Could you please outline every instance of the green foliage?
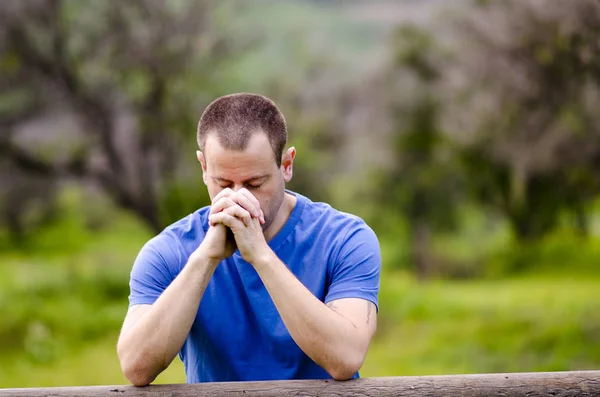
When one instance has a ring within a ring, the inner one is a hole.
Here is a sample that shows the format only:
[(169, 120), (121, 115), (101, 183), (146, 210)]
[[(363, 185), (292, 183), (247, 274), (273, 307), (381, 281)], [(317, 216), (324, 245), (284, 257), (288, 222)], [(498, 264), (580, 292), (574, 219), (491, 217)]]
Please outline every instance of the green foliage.
[[(294, 172), (292, 180), (286, 187), (309, 197), (314, 201), (329, 201), (332, 195), (330, 185), (333, 181), (334, 175), (323, 173), (323, 170), (330, 169), (334, 167), (332, 152), (341, 142), (327, 130), (329, 123), (322, 119), (305, 120), (300, 124), (300, 128), (296, 128), (288, 146), (294, 146), (298, 155), (294, 162)], [(299, 117), (290, 112), (287, 120), (298, 121)]]
[(600, 275), (600, 243), (596, 236), (588, 238), (583, 238), (578, 234), (568, 229), (559, 229), (537, 241), (531, 242), (513, 242), (490, 254), (484, 272), (490, 277), (504, 277), (511, 274), (553, 274), (568, 277), (575, 275)]
[[(452, 229), (442, 230), (432, 234), (429, 246), (428, 256), (431, 266), (428, 277), (450, 279), (481, 278), (497, 279), (522, 274), (566, 274), (573, 272), (579, 274), (600, 275), (600, 245), (597, 238), (600, 232), (598, 228), (598, 206), (590, 207), (589, 236), (583, 237), (576, 227), (577, 220), (572, 218), (568, 212), (564, 213), (553, 232), (537, 240), (528, 241), (519, 239), (513, 232), (510, 224), (501, 215), (482, 211), (477, 205), (463, 205), (455, 209), (456, 223)], [(374, 229), (382, 242), (382, 253), (385, 259), (384, 266), (389, 266), (389, 271), (394, 269), (408, 271), (414, 268), (411, 246), (412, 242), (406, 218), (391, 214), (383, 217), (381, 213), (375, 219)]]
[(41, 229), (28, 243), (26, 250), (6, 250), (1, 254), (0, 271), (0, 311), (2, 318), (0, 325), (0, 354), (8, 360), (17, 357), (33, 362), (53, 362), (62, 356), (78, 350), (81, 345), (92, 342), (119, 328), (127, 308), (128, 276), (136, 254), (150, 234), (132, 217), (116, 211), (114, 207), (106, 206), (104, 215), (111, 219), (104, 227), (93, 232), (85, 222), (86, 200), (79, 190), (66, 190), (60, 200), (60, 215), (55, 222)]
[(405, 117), (407, 121), (407, 127), (397, 132), (395, 139), (395, 156), (398, 163), (397, 167), (385, 174), (386, 181), (381, 184), (381, 201), (393, 208), (397, 208), (412, 222), (418, 222), (423, 221), (435, 228), (448, 228), (454, 224), (453, 213), (455, 201), (453, 197), (456, 191), (457, 183), (452, 167), (452, 163), (440, 159), (443, 141), (437, 125), (438, 112), (436, 103), (429, 97), (425, 97), (412, 108), (403, 111), (398, 109), (398, 117)]
[(190, 181), (182, 178), (175, 179), (166, 186), (161, 193), (160, 198), (160, 206), (161, 224), (168, 225), (182, 218), (204, 206), (210, 205), (210, 198), (207, 190), (202, 180), (200, 165), (198, 164), (197, 168), (198, 178)]
[(411, 25), (402, 25), (393, 33), (392, 42), (395, 57), (393, 62), (398, 67), (405, 68), (414, 73), (419, 80), (423, 82), (433, 82), (440, 77), (440, 73), (437, 69), (437, 65), (432, 62), (431, 55), (436, 53), (439, 49), (434, 37), (430, 34), (423, 30)]
[(406, 221), (410, 253), (408, 258), (417, 272), (422, 276), (430, 276), (433, 270), (432, 260), (429, 256), (432, 232), (451, 229), (456, 225), (455, 212), (458, 202), (461, 180), (453, 156), (451, 144), (444, 136), (440, 119), (443, 105), (436, 96), (434, 85), (440, 74), (430, 54), (436, 51), (435, 42), (431, 36), (414, 27), (402, 27), (395, 34), (393, 42), (396, 47), (393, 67), (407, 74), (406, 78), (415, 80), (414, 92), (409, 96), (399, 96), (390, 101), (390, 116), (393, 126), (391, 141), (393, 164), (382, 172), (375, 174), (373, 186), (377, 200), (390, 212), (398, 212)]
[(369, 376), (452, 374), (459, 373), (514, 372), (590, 369), (597, 367), (600, 360), (599, 337), (600, 321), (598, 301), (594, 297), (600, 285), (599, 278), (564, 278), (535, 276), (501, 281), (447, 281), (416, 283), (411, 276), (396, 273), (387, 275), (382, 281), (379, 330), (368, 357), (363, 374)]
[[(519, 238), (533, 240), (553, 231), (561, 214), (566, 210), (581, 218), (580, 228), (585, 231), (586, 203), (593, 199), (598, 189), (597, 170), (598, 136), (594, 110), (598, 105), (597, 96), (588, 93), (598, 91), (597, 71), (600, 60), (597, 51), (591, 50), (598, 34), (598, 23), (590, 23), (590, 18), (598, 18), (598, 4), (591, 1), (580, 2), (577, 7), (554, 7), (548, 14), (532, 2), (489, 2), (477, 16), (477, 23), (466, 16), (454, 31), (466, 41), (455, 56), (457, 67), (446, 63), (445, 68), (453, 74), (459, 67), (463, 76), (468, 76), (463, 91), (453, 92), (449, 97), (459, 96), (459, 107), (470, 109), (462, 120), (475, 127), (451, 132), (457, 136), (465, 135), (458, 156), (461, 160), (469, 187), (483, 203), (501, 209)], [(521, 82), (508, 78), (499, 78), (505, 70), (510, 70)], [(460, 113), (460, 109), (448, 101), (449, 112)], [(478, 105), (488, 100), (487, 108)], [(502, 32), (504, 38), (500, 40), (498, 32)]]

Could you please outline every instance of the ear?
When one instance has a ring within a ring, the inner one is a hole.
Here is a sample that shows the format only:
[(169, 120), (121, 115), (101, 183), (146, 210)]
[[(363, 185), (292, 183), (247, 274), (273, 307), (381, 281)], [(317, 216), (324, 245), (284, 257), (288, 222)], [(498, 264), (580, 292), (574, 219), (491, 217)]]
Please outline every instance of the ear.
[(292, 179), (293, 171), (293, 162), (295, 158), (296, 154), (296, 150), (294, 147), (290, 147), (282, 156), (282, 161), (281, 165), (282, 171), (283, 176), (286, 183)]
[(207, 181), (206, 164), (205, 158), (203, 153), (199, 150), (196, 151), (198, 161), (200, 162), (202, 168), (203, 180), (205, 184), (206, 185), (207, 185)]

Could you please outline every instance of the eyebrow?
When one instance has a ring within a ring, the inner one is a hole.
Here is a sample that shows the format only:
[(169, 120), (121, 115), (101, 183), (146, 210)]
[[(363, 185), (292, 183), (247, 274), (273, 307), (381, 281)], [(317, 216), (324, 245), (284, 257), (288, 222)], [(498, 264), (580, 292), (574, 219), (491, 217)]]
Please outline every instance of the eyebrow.
[[(270, 177), (272, 175), (270, 174), (265, 174), (263, 175), (255, 176), (246, 180), (243, 182), (244, 184), (257, 181), (261, 179), (265, 179)], [(233, 183), (232, 181), (225, 178), (219, 177), (213, 177), (214, 180), (222, 182)]]

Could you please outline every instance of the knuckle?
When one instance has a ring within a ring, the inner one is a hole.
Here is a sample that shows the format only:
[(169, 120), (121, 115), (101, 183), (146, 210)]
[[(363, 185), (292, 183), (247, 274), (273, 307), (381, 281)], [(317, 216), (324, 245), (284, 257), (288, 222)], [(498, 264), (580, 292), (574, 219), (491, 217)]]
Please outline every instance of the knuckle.
[(239, 194), (239, 192), (236, 196), (236, 199), (239, 201), (246, 201), (247, 199), (245, 195), (243, 194)]
[(223, 198), (224, 197), (228, 196), (229, 194), (230, 189), (229, 188), (225, 188), (227, 189), (224, 189), (216, 195), (213, 199), (215, 202)]
[(229, 207), (230, 205), (227, 198), (223, 198), (216, 203), (215, 208), (215, 209), (219, 210), (223, 210)]
[(252, 204), (249, 200), (245, 198), (243, 202), (243, 207), (247, 210), (248, 210), (252, 209), (253, 205)]
[(230, 196), (232, 192), (230, 188), (226, 188), (220, 192), (218, 196), (219, 196), (219, 198), (229, 197)]

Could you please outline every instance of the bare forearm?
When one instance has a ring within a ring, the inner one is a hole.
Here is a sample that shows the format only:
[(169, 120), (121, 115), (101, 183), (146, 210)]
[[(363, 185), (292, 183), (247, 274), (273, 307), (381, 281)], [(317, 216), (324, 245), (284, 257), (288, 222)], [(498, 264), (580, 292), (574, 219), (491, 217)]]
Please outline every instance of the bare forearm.
[(197, 313), (201, 298), (214, 271), (216, 264), (202, 259), (194, 259), (189, 262), (171, 284), (141, 318), (122, 333), (118, 345), (118, 352), (125, 375), (135, 384), (149, 383), (167, 367), (180, 350), (190, 330)]
[(353, 375), (362, 364), (369, 343), (365, 343), (364, 329), (359, 330), (353, 322), (326, 305), (318, 299), (297, 279), (277, 257), (273, 254), (256, 268), (293, 339), (310, 358), (326, 370), (336, 379), (346, 379)]

